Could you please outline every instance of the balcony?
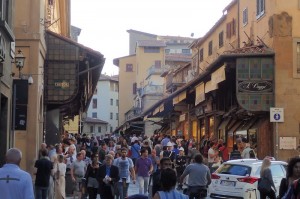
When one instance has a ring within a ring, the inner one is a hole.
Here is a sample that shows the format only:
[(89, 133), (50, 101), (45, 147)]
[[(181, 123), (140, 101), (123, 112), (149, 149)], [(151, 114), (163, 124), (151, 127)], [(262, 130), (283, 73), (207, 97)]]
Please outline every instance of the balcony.
[(127, 121), (133, 118), (137, 117), (141, 115), (142, 111), (140, 107), (132, 107), (130, 110), (125, 113), (125, 120)]
[(154, 65), (152, 65), (148, 70), (148, 74), (146, 79), (150, 77), (152, 75), (161, 75), (161, 74), (163, 70), (162, 68)]
[(163, 85), (146, 85), (143, 89), (142, 95), (140, 96), (147, 95), (159, 95), (163, 94)]
[(166, 76), (166, 90), (167, 92), (171, 92), (171, 93), (175, 91), (178, 87), (180, 87), (186, 83), (187, 82), (181, 79), (178, 79), (174, 78), (173, 74), (170, 74)]

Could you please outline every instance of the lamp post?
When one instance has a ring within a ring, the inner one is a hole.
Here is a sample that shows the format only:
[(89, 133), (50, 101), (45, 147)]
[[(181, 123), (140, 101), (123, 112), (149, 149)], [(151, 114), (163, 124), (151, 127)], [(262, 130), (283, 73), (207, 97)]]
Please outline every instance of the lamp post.
[(24, 66), (25, 61), (25, 57), (20, 49), (19, 48), (17, 55), (16, 53), (15, 59), (16, 67), (18, 68), (19, 72), (19, 78), (21, 78), (21, 71)]

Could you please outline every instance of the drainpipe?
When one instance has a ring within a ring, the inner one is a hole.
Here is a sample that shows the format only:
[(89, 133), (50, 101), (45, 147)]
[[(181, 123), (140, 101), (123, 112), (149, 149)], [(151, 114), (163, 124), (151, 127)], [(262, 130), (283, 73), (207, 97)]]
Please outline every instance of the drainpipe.
[(238, 13), (237, 28), (237, 35), (238, 39), (237, 37), (238, 41), (238, 48), (240, 48), (240, 0), (237, 0), (238, 8)]
[(191, 127), (190, 114), (190, 104), (188, 104), (188, 113), (187, 113), (188, 127), (189, 137), (190, 139), (192, 135), (191, 131)]

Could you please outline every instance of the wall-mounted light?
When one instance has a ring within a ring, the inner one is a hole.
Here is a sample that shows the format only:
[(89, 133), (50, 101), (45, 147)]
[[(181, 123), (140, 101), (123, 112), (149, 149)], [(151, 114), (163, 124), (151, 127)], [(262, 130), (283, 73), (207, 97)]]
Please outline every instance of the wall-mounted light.
[(15, 62), (17, 69), (18, 67), (19, 73), (19, 78), (21, 78), (21, 71), (24, 66), (25, 60), (26, 57), (22, 54), (24, 53), (19, 49), (17, 54), (15, 56)]
[(30, 85), (34, 83), (32, 76), (33, 75), (29, 75), (28, 80), (28, 84)]

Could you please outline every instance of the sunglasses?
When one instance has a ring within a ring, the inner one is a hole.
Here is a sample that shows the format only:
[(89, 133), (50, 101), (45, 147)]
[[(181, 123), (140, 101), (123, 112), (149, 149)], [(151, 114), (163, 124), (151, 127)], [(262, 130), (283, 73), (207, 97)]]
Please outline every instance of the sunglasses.
[(167, 166), (171, 166), (173, 164), (169, 163), (164, 163), (163, 165)]

